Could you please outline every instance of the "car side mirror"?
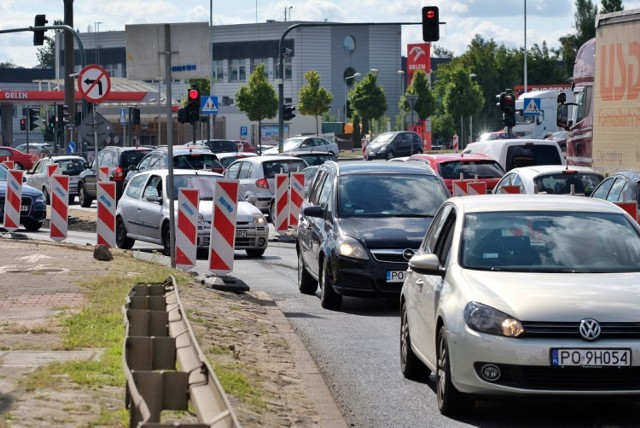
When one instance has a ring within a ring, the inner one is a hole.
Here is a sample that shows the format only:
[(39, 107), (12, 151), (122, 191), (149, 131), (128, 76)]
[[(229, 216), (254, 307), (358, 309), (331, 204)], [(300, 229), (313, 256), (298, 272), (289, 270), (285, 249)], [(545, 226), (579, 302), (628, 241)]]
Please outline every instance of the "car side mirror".
[(436, 254), (420, 254), (419, 255), (415, 255), (410, 259), (408, 264), (410, 269), (419, 274), (424, 275), (432, 275), (444, 277), (446, 270), (440, 267), (440, 262)]
[(317, 206), (308, 206), (310, 207), (305, 207), (303, 210), (303, 214), (306, 216), (316, 218), (323, 218), (324, 214), (324, 210), (321, 207)]

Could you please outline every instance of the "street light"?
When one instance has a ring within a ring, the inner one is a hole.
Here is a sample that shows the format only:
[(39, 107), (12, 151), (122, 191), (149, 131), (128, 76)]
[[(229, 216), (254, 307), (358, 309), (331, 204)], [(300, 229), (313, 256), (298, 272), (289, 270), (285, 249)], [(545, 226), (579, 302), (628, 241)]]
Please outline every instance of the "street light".
[[(473, 140), (473, 130), (472, 119), (472, 115), (470, 115), (470, 125), (469, 142), (472, 142)], [(478, 76), (474, 73), (472, 73), (468, 76), (473, 80)]]
[[(404, 92), (404, 78), (405, 74), (404, 70), (398, 70), (397, 73), (400, 77), (401, 81), (400, 92), (399, 99), (401, 99), (402, 95)], [(403, 131), (405, 127), (404, 114), (401, 114), (402, 124), (402, 125)]]
[(347, 77), (346, 76), (344, 80), (345, 82), (345, 93), (344, 114), (344, 122), (347, 122), (347, 111), (348, 113), (347, 106), (348, 101), (347, 98), (347, 88), (348, 90), (347, 84), (348, 80), (354, 78), (361, 76), (361, 73), (357, 72), (352, 75)]
[(377, 76), (378, 72), (378, 69), (372, 68), (371, 70), (370, 68), (370, 73), (374, 75), (372, 76)]

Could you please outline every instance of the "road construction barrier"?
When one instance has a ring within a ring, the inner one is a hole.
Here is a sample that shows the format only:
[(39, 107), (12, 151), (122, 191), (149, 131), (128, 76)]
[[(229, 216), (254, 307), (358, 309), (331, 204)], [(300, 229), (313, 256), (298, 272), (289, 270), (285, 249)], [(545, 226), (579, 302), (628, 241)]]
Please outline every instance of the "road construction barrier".
[(506, 186), (502, 186), (499, 188), (497, 193), (506, 194), (520, 194), (520, 186), (516, 185), (510, 185)]
[(275, 218), (273, 222), (276, 232), (287, 232), (289, 225), (289, 174), (276, 174), (275, 177), (276, 182), (275, 199)]
[(4, 160), (6, 161), (2, 161), (2, 164), (9, 169), (14, 169), (15, 165), (14, 161), (8, 160)]
[(294, 173), (291, 173), (290, 179), (289, 200), (289, 227), (297, 227), (299, 218), (300, 209), (304, 198), (305, 188), (305, 174), (301, 172)]
[(197, 227), (199, 211), (199, 189), (194, 189), (180, 188), (178, 191), (178, 215), (176, 233), (176, 266), (185, 271), (195, 266), (197, 257)]
[(97, 232), (97, 244), (104, 245), (111, 248), (115, 248), (115, 216), (116, 202), (115, 197), (116, 191), (114, 182), (103, 182), (99, 181), (97, 184), (97, 222), (96, 226)]
[(16, 230), (19, 228), (20, 224), (21, 200), (22, 196), (23, 174), (23, 170), (9, 170), (7, 175), (6, 194), (5, 198), (3, 223), (5, 229), (11, 232)]
[(239, 180), (218, 179), (215, 184), (214, 197), (213, 215), (211, 227), (209, 257), (209, 270), (217, 275), (224, 275), (233, 271), (235, 237), (236, 231), (237, 209), (237, 202), (239, 187)]
[[(126, 382), (126, 405), (130, 413), (130, 427), (144, 427), (235, 428), (240, 426), (225, 393), (206, 358), (202, 353), (185, 314), (174, 277), (169, 277), (164, 283), (136, 284), (130, 291), (123, 306), (123, 312), (126, 330), (122, 356)], [(171, 415), (161, 413), (165, 410), (184, 411), (195, 411), (198, 422), (171, 420)]]
[(637, 203), (635, 202), (615, 202), (613, 203), (617, 205), (620, 207), (633, 217), (636, 221), (640, 220), (638, 217)]
[(109, 181), (109, 167), (99, 167), (98, 170), (98, 181)]
[(50, 213), (50, 238), (55, 241), (59, 242), (67, 239), (68, 227), (68, 215), (69, 193), (69, 183), (70, 177), (67, 175), (55, 174), (51, 176), (50, 189), (51, 208)]

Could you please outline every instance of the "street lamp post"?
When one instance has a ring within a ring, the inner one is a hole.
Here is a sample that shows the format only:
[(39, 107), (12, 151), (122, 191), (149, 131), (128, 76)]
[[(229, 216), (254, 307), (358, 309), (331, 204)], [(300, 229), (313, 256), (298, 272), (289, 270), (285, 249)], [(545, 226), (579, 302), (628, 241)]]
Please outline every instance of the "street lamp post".
[[(400, 88), (400, 92), (399, 99), (400, 100), (404, 92), (404, 80), (405, 72), (402, 70), (398, 70), (397, 73), (400, 77), (401, 84)], [(402, 123), (403, 131), (405, 127), (404, 114), (402, 114)]]
[[(413, 94), (411, 94), (406, 96), (406, 98), (410, 106), (411, 112), (411, 121), (410, 130), (413, 130), (413, 121), (414, 105), (418, 98), (418, 96)], [(411, 156), (413, 153), (413, 140), (411, 143)]]
[(347, 77), (346, 76), (344, 80), (345, 82), (345, 93), (344, 114), (344, 122), (346, 123), (348, 119), (347, 116), (348, 110), (347, 106), (348, 102), (347, 98), (348, 90), (348, 80), (361, 76), (361, 73), (357, 72), (352, 75)]
[[(471, 114), (469, 118), (470, 124), (470, 129), (469, 138), (469, 142), (472, 142), (473, 140), (473, 127), (472, 116)], [(469, 75), (472, 80), (476, 78), (478, 76), (474, 73), (472, 73)]]

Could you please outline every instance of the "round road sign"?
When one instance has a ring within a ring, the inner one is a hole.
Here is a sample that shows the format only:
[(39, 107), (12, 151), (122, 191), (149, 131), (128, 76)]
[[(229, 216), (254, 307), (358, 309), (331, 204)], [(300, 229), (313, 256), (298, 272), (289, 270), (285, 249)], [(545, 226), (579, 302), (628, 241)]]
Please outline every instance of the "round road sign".
[(110, 91), (111, 87), (111, 83), (110, 78), (106, 70), (102, 67), (96, 64), (92, 64), (84, 67), (80, 72), (78, 76), (78, 89), (84, 99), (90, 102), (97, 103), (106, 98)]

